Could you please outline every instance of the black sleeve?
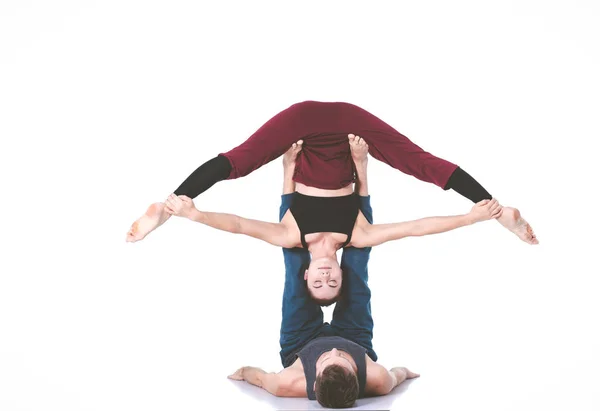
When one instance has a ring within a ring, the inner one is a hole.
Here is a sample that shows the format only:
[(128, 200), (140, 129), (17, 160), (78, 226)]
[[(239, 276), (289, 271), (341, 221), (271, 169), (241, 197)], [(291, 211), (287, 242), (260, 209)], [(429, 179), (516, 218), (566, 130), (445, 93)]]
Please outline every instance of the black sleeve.
[(173, 193), (177, 195), (185, 195), (193, 199), (211, 187), (217, 182), (227, 179), (229, 177), (232, 167), (228, 159), (224, 156), (219, 155), (203, 164), (194, 171)]
[(492, 196), (470, 175), (459, 167), (458, 167), (450, 177), (445, 187), (444, 188), (445, 190), (452, 189), (475, 203), (485, 199), (492, 199)]

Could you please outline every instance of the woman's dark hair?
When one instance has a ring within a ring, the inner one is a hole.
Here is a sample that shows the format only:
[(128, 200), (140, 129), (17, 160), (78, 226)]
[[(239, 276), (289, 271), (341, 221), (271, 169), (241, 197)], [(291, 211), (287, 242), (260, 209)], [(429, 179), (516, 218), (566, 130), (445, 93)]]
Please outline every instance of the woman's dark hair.
[(342, 283), (336, 295), (329, 299), (319, 299), (314, 297), (311, 290), (308, 286), (307, 280), (304, 280), (304, 285), (308, 293), (313, 300), (314, 301), (321, 306), (325, 307), (329, 306), (338, 301), (342, 298), (343, 293), (344, 289), (344, 285), (346, 284), (345, 278), (345, 272), (342, 268)]

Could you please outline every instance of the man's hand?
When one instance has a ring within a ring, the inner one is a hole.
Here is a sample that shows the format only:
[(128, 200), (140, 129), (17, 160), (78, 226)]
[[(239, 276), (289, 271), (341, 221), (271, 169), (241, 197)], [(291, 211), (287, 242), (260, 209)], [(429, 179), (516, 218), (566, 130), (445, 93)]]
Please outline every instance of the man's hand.
[(489, 200), (485, 199), (477, 203), (473, 206), (469, 215), (473, 220), (474, 223), (497, 218), (501, 216), (503, 208), (496, 199)]
[(165, 209), (169, 214), (184, 217), (189, 218), (194, 210), (196, 210), (195, 206), (192, 200), (188, 197), (183, 195), (177, 196), (171, 193), (165, 202)]
[(420, 377), (420, 374), (412, 372), (405, 367), (395, 367), (390, 370), (390, 371), (394, 373), (398, 376), (399, 375), (405, 377), (402, 379), (411, 379)]
[(242, 381), (244, 380), (243, 372), (246, 367), (242, 367), (240, 368), (232, 374), (228, 376), (228, 378), (233, 380)]

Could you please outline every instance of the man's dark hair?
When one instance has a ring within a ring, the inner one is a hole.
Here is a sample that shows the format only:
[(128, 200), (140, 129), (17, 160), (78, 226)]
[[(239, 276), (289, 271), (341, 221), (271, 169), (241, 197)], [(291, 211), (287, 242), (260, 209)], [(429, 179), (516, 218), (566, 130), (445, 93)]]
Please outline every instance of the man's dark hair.
[(330, 365), (323, 370), (321, 374), (317, 376), (315, 388), (316, 399), (322, 406), (330, 408), (348, 408), (352, 406), (358, 397), (359, 391), (358, 379), (355, 373), (339, 365)]

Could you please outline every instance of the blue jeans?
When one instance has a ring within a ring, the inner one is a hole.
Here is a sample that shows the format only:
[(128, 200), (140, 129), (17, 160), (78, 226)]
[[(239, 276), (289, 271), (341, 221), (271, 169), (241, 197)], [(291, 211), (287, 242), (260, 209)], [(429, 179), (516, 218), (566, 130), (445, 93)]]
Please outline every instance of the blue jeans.
[[(368, 262), (371, 248), (361, 248), (348, 247), (343, 250), (341, 265), (343, 276), (342, 294), (334, 309), (331, 324), (323, 323), (323, 313), (321, 307), (313, 301), (307, 289), (304, 277), (304, 272), (310, 263), (310, 255), (308, 250), (301, 248), (283, 249), (284, 260), (286, 273), (282, 305), (282, 320), (280, 334), (280, 355), (283, 366), (287, 367), (294, 361), (295, 355), (306, 343), (320, 336), (340, 336), (361, 345), (374, 362), (378, 358), (372, 346), (373, 326), (370, 302), (371, 294), (368, 284)], [(369, 197), (360, 197), (360, 208), (366, 219), (372, 224), (373, 220)], [(283, 195), (279, 216), (280, 221), (292, 204), (294, 193)]]

